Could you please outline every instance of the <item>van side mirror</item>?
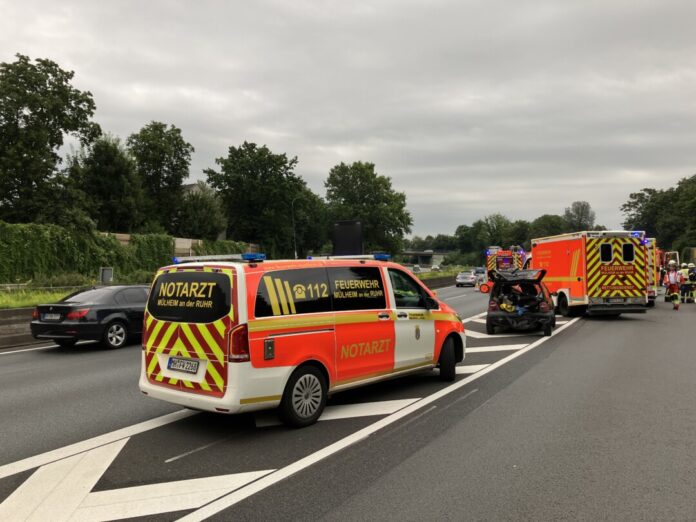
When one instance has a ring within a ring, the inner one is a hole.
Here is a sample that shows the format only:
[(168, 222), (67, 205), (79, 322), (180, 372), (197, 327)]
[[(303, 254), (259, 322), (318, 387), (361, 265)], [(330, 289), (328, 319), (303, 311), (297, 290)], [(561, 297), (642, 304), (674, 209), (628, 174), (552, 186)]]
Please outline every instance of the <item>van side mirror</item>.
[(490, 293), (491, 288), (490, 287), (487, 283), (484, 283), (480, 285), (479, 290), (482, 293), (486, 294)]
[(429, 296), (425, 296), (425, 305), (427, 310), (436, 310), (440, 308), (439, 304), (437, 300)]

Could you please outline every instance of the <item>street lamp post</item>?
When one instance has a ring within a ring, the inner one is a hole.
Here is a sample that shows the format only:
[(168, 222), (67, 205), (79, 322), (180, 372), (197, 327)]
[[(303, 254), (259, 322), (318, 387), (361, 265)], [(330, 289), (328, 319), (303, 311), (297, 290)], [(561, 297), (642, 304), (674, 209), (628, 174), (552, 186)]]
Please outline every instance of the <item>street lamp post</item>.
[(295, 224), (294, 209), (294, 205), (296, 200), (300, 198), (297, 196), (291, 200), (291, 213), (293, 233), (294, 255), (294, 259), (298, 259), (297, 251), (296, 234)]

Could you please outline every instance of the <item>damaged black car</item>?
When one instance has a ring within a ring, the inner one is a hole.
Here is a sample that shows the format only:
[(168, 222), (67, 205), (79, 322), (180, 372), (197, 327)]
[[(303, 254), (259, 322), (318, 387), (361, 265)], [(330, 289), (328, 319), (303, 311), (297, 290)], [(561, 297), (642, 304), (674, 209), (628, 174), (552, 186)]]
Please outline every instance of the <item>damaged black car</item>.
[(531, 330), (542, 329), (545, 336), (550, 336), (555, 326), (555, 313), (552, 295), (542, 281), (546, 271), (542, 269), (499, 271), (495, 270), (489, 271), (488, 276), (489, 282), (481, 286), (481, 292), (490, 293), (486, 322), (486, 331), (488, 335), (493, 335), (498, 327), (505, 327), (517, 330)]

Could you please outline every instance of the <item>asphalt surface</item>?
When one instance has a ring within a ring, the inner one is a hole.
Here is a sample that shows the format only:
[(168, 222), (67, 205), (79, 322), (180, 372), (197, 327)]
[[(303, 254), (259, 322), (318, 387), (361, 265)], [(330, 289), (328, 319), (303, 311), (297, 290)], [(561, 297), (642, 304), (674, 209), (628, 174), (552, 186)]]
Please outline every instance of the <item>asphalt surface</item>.
[[(691, 337), (696, 305), (686, 305), (676, 314), (663, 302), (647, 314), (610, 319), (560, 320), (552, 338), (542, 338), (539, 332), (485, 336), (482, 320), (472, 317), (484, 310), (487, 298), (471, 289), (440, 288), (437, 294), (467, 320), (469, 351), (454, 386), (439, 381), (436, 371), (337, 394), (330, 399), (324, 421), (296, 431), (277, 424), (272, 414), (229, 416), (195, 413), (155, 428), (119, 435), (58, 456), (40, 454), (182, 409), (142, 396), (137, 388), (140, 348), (134, 345), (115, 352), (88, 345), (71, 350), (53, 348), (13, 353), (0, 351), (0, 413), (4, 418), (0, 456), (0, 510), (24, 498), (40, 503), (27, 485), (36, 479), (38, 492), (53, 486), (44, 479), (73, 454), (91, 456), (119, 444), (84, 493), (95, 499), (121, 492), (129, 500), (145, 494), (152, 485), (209, 478), (218, 485), (239, 476), (244, 480), (188, 508), (178, 504), (176, 484), (163, 484), (170, 497), (150, 501), (147, 515), (134, 504), (120, 515), (144, 520), (211, 519), (220, 520), (356, 520), (546, 520), (550, 519), (679, 520), (695, 519), (691, 496), (696, 484), (696, 385), (696, 354)], [(74, 495), (69, 485), (82, 479), (68, 472), (63, 504)], [(45, 508), (58, 520), (60, 511), (46, 492)], [(16, 468), (17, 461), (38, 455), (34, 461)]]

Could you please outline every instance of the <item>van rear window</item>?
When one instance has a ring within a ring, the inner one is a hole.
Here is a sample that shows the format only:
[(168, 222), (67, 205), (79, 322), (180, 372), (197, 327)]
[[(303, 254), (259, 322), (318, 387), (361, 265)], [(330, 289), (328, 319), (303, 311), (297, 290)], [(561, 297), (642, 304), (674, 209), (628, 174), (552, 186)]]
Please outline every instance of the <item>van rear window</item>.
[(148, 312), (158, 320), (189, 323), (210, 323), (216, 321), (229, 314), (231, 307), (231, 286), (230, 277), (223, 273), (191, 271), (165, 273), (158, 277), (151, 291), (147, 307)]

